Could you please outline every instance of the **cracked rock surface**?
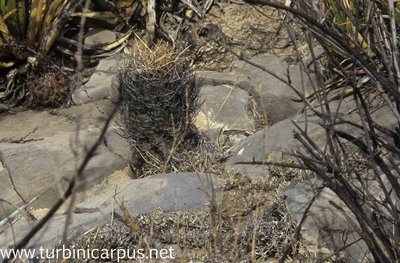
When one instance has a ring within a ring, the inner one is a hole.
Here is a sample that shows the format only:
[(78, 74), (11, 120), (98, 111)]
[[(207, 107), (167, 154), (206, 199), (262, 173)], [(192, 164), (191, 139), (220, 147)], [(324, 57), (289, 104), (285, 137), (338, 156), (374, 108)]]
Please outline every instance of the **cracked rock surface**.
[[(72, 213), (73, 218), (69, 225), (68, 232), (68, 237), (72, 238), (91, 228), (109, 223), (112, 217), (121, 217), (127, 214), (133, 217), (140, 215), (149, 213), (157, 209), (167, 212), (182, 211), (203, 207), (209, 203), (209, 197), (214, 190), (219, 181), (213, 175), (201, 173), (170, 173), (172, 174), (156, 175), (136, 180), (120, 179), (107, 189), (101, 188), (93, 189), (92, 194), (86, 197), (86, 200), (77, 205)], [(66, 212), (61, 209), (38, 234), (31, 240), (30, 245), (34, 247), (39, 247), (50, 248), (59, 241), (62, 240), (62, 236), (67, 218)], [(35, 222), (24, 217), (15, 224), (0, 234), (0, 248), (4, 248), (14, 243), (14, 237), (20, 237), (27, 233)]]
[[(0, 211), (0, 219), (8, 215), (18, 207), (41, 195), (33, 206), (37, 208), (50, 207), (68, 183), (68, 179), (74, 175), (87, 149), (93, 144), (100, 134), (107, 112), (111, 106), (109, 101), (103, 100), (73, 107), (42, 112), (30, 111), (21, 112), (11, 115), (4, 115), (0, 117), (0, 158), (1, 167), (0, 172), (0, 188), (1, 198), (13, 205), (2, 204)], [(89, 164), (86, 173), (86, 178), (92, 178), (87, 182), (88, 186), (100, 181), (114, 172), (125, 167), (128, 163), (121, 155), (128, 148), (116, 134), (111, 126), (106, 137), (110, 139), (107, 144), (103, 143), (98, 149), (97, 153)]]

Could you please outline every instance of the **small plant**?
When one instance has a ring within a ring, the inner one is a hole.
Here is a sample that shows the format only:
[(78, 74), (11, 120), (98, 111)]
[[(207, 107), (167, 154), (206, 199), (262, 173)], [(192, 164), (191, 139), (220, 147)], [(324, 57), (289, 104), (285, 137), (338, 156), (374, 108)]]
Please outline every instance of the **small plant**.
[(33, 106), (42, 106), (59, 107), (65, 104), (68, 100), (70, 92), (70, 86), (68, 83), (68, 77), (58, 68), (44, 68), (44, 69), (35, 71), (30, 74), (27, 84), (28, 92), (27, 96), (30, 102), (29, 104)]
[[(39, 104), (43, 104), (38, 93), (52, 94), (48, 99), (60, 90), (56, 82), (54, 88), (58, 90), (52, 91), (53, 87), (49, 84), (44, 84), (37, 87), (40, 91), (32, 87), (26, 80), (30, 80), (33, 74), (40, 72), (44, 68), (61, 64), (60, 60), (64, 58), (63, 65), (59, 71), (67, 67), (71, 69), (79, 68), (79, 61), (86, 65), (90, 61), (114, 52), (124, 46), (132, 31), (123, 27), (123, 34), (116, 41), (99, 45), (84, 45), (83, 41), (89, 28), (114, 28), (119, 24), (126, 24), (125, 20), (120, 18), (124, 12), (120, 10), (114, 10), (115, 14), (109, 11), (103, 13), (106, 20), (96, 12), (92, 12), (86, 8), (99, 9), (99, 5), (110, 8), (105, 1), (61, 0), (50, 1), (36, 0), (21, 1), (17, 0), (0, 0), (0, 106), (14, 107), (24, 104), (27, 100), (32, 107), (32, 95), (37, 99)], [(113, 10), (129, 4), (133, 0), (120, 0)], [(125, 14), (133, 15), (134, 7)], [(44, 104), (59, 104), (58, 97), (56, 101)], [(38, 79), (42, 78), (46, 75), (37, 76)], [(107, 19), (116, 23), (108, 23)], [(45, 86), (51, 90), (45, 91)], [(48, 77), (51, 82), (51, 73)]]
[(178, 152), (192, 142), (192, 148), (197, 139), (196, 133), (192, 120), (199, 107), (198, 97), (199, 93), (199, 88), (196, 84), (190, 62), (183, 54), (172, 50), (166, 45), (161, 43), (150, 49), (143, 45), (137, 46), (126, 60), (125, 66), (121, 70), (117, 76), (118, 92), (121, 100), (119, 122), (123, 128), (122, 135), (131, 143), (133, 152), (131, 167), (136, 176), (142, 176), (145, 163), (165, 167), (164, 171), (168, 171), (167, 167), (174, 152)]

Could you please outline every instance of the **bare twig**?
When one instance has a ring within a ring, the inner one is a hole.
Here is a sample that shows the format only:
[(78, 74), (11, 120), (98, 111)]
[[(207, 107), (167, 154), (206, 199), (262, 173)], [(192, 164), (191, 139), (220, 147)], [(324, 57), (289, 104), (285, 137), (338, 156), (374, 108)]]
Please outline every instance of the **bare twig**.
[[(118, 103), (113, 109), (106, 121), (98, 138), (94, 144), (90, 147), (87, 153), (77, 171), (75, 176), (71, 180), (66, 190), (61, 198), (54, 204), (43, 218), (38, 222), (34, 226), (16, 245), (13, 249), (18, 250), (24, 248), (29, 242), (43, 227), (53, 216), (56, 212), (74, 192), (76, 186), (77, 180), (81, 179), (84, 175), (85, 168), (96, 153), (97, 148), (102, 144), (103, 138), (107, 130), (109, 125), (115, 114), (118, 108)], [(6, 263), (13, 258), (3, 260), (4, 263)]]

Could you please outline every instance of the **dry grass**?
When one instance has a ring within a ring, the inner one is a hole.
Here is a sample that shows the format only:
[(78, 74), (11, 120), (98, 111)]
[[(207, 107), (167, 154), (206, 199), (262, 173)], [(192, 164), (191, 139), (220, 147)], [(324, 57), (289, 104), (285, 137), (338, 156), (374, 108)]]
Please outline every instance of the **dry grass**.
[(178, 60), (183, 59), (183, 52), (179, 52), (173, 49), (163, 42), (160, 42), (151, 47), (151, 48), (141, 42), (135, 42), (133, 46), (126, 50), (126, 53), (130, 55), (126, 57), (125, 63), (128, 67), (132, 67), (139, 68), (147, 72), (158, 72), (162, 71), (164, 72)]
[[(220, 186), (220, 190), (215, 200), (210, 200), (210, 206), (188, 211), (165, 212), (160, 209), (156, 210), (151, 213), (135, 217), (130, 216), (123, 204), (119, 204), (122, 214), (115, 217), (112, 223), (100, 226), (71, 241), (67, 246), (83, 248), (103, 248), (107, 249), (116, 248), (155, 248), (159, 249), (173, 247), (175, 259), (162, 262), (265, 262), (270, 259), (272, 263), (281, 257), (287, 246), (291, 244), (295, 226), (278, 185), (272, 184), (269, 180), (261, 179), (256, 180), (236, 174), (221, 173), (217, 175), (222, 179)], [(303, 262), (315, 262), (321, 255), (313, 254), (300, 239), (298, 246), (299, 251), (296, 260)], [(287, 185), (295, 171), (286, 171), (282, 168), (280, 177), (291, 176), (282, 180)], [(289, 258), (284, 262), (299, 262)]]

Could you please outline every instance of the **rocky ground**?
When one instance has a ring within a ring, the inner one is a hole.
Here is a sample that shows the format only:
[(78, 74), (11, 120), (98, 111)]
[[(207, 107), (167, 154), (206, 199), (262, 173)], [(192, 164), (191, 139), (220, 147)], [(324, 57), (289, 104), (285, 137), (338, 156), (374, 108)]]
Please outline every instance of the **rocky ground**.
[[(262, 165), (237, 164), (241, 162), (263, 161), (267, 159), (288, 160), (282, 153), (298, 149), (300, 144), (294, 138), (295, 123), (301, 127), (305, 126), (303, 107), (293, 89), (259, 68), (266, 68), (287, 81), (290, 75), (290, 83), (306, 96), (314, 92), (315, 83), (313, 74), (308, 77), (293, 57), (292, 48), (288, 46), (282, 32), (276, 34), (281, 14), (269, 9), (259, 11), (254, 7), (226, 3), (223, 11), (217, 7), (213, 8), (204, 24), (217, 23), (222, 31), (235, 43), (234, 48), (260, 67), (256, 67), (236, 59), (225, 50), (219, 56), (201, 54), (196, 74), (201, 84), (201, 96), (204, 102), (194, 122), (224, 158), (217, 169), (205, 169), (195, 172), (181, 171), (177, 173), (152, 175), (142, 179), (132, 179), (126, 169), (130, 155), (129, 145), (117, 134), (118, 126), (113, 122), (96, 154), (87, 167), (79, 192), (74, 198), (72, 210), (67, 204), (59, 210), (49, 223), (29, 244), (34, 247), (50, 247), (62, 240), (65, 226), (68, 221), (68, 245), (77, 247), (85, 245), (108, 247), (135, 245), (150, 245), (159, 248), (173, 246), (180, 261), (206, 262), (213, 258), (218, 262), (248, 262), (255, 258), (260, 262), (275, 262), (284, 252), (318, 183), (309, 179), (311, 175), (289, 168), (273, 168)], [(101, 61), (89, 82), (73, 94), (74, 105), (68, 108), (20, 112), (0, 115), (0, 190), (2, 203), (0, 209), (0, 248), (8, 247), (21, 237), (48, 211), (70, 180), (87, 149), (99, 135), (105, 119), (112, 106), (110, 99), (114, 93), (112, 79), (121, 62), (121, 54)], [(357, 240), (358, 236), (343, 216), (331, 210), (329, 200), (341, 203), (331, 192), (325, 191), (317, 201), (302, 228), (299, 258), (306, 262), (327, 257), (347, 242)], [(361, 241), (340, 252), (347, 262), (357, 262), (365, 255), (366, 247)], [(316, 143), (324, 144), (324, 130), (312, 121), (307, 129)], [(389, 126), (392, 122), (384, 109), (375, 112), (374, 117)], [(349, 99), (340, 107), (340, 113), (356, 119), (350, 112), (354, 106)], [(101, 41), (109, 32), (94, 35), (91, 41)], [(27, 209), (30, 215), (16, 213), (17, 208)], [(229, 22), (228, 17), (242, 22)], [(206, 61), (209, 56), (218, 60)], [(255, 15), (261, 19), (249, 19)], [(344, 232), (348, 238), (342, 239)]]

